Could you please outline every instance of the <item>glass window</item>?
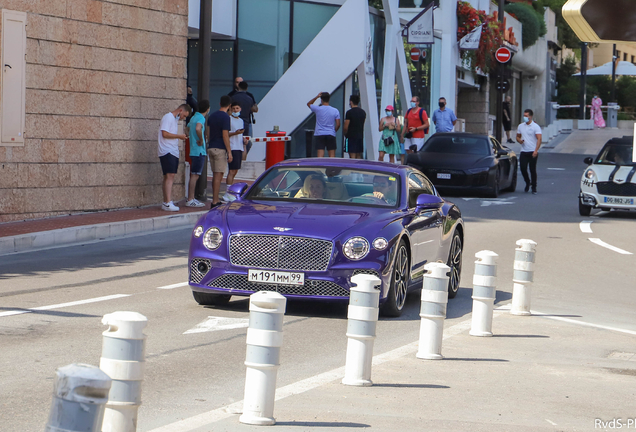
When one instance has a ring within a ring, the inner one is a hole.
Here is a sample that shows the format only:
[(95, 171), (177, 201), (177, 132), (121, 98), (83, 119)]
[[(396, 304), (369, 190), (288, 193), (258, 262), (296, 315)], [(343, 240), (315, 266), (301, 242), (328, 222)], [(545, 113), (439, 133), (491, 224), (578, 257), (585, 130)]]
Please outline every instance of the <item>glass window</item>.
[(295, 61), (338, 10), (338, 6), (308, 3), (294, 2), (293, 31), (293, 60)]
[(490, 145), (486, 138), (470, 137), (446, 136), (433, 136), (427, 141), (422, 150), (426, 152), (456, 154), (462, 154), (481, 155), (486, 156), (491, 154)]
[(409, 208), (412, 208), (416, 206), (417, 197), (422, 194), (426, 194), (435, 195), (434, 190), (430, 184), (424, 176), (420, 174), (415, 172), (411, 172), (408, 177), (409, 199)]
[(624, 165), (636, 165), (632, 160), (633, 145), (606, 144), (606, 145), (600, 153), (595, 163), (597, 164)]
[(285, 72), (289, 63), (290, 0), (238, 0), (238, 23), (238, 73), (249, 85), (249, 90), (259, 102)]
[[(233, 89), (233, 58), (234, 54), (233, 49), (234, 45), (233, 41), (224, 41), (212, 40), (211, 45), (210, 91), (209, 100), (213, 111), (217, 107), (221, 96), (228, 94)], [(199, 40), (188, 40), (188, 84), (192, 87), (194, 97), (198, 95)]]

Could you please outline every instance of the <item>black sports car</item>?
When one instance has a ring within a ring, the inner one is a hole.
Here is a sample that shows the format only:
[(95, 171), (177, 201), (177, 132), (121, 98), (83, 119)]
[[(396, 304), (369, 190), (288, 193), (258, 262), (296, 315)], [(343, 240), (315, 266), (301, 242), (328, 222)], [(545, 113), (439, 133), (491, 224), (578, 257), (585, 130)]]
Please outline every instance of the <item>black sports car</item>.
[(406, 164), (420, 170), (429, 178), (438, 189), (448, 191), (474, 190), (490, 197), (497, 197), (500, 191), (515, 191), (517, 182), (517, 172), (518, 162), (517, 155), (510, 149), (500, 144), (495, 138), (484, 135), (452, 132), (454, 133), (437, 133), (430, 137), (419, 152), (408, 155)]

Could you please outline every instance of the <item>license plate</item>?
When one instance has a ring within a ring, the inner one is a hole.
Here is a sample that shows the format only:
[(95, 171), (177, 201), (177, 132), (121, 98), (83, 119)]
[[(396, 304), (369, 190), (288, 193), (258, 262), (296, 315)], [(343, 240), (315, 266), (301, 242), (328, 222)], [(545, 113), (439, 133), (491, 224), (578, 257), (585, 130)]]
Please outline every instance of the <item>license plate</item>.
[(304, 285), (304, 273), (275, 271), (257, 270), (250, 269), (248, 272), (248, 282), (254, 282), (270, 284), (297, 285)]
[(440, 179), (451, 179), (451, 174), (447, 173), (437, 173), (437, 178)]
[(634, 199), (632, 198), (622, 198), (608, 197), (604, 197), (604, 202), (607, 203), (614, 204), (633, 205), (634, 203)]

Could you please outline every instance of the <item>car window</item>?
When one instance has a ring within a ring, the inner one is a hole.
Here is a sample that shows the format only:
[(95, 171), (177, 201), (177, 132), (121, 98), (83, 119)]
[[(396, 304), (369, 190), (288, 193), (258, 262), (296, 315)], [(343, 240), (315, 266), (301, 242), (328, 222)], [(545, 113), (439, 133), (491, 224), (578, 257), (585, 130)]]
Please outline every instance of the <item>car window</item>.
[(491, 143), (493, 152), (493, 154), (497, 154), (498, 150), (501, 150), (502, 148), (500, 144), (494, 138), (490, 138)]
[(245, 199), (303, 200), (318, 201), (325, 203), (362, 204), (374, 206), (395, 207), (400, 201), (400, 176), (396, 173), (379, 172), (367, 170), (332, 167), (301, 167), (296, 166), (272, 169), (268, 172), (252, 187)]
[(479, 137), (456, 135), (445, 135), (441, 136), (432, 136), (426, 143), (422, 149), (422, 151), (436, 153), (458, 154), (481, 155), (485, 156), (491, 154), (491, 144), (486, 137)]
[(432, 187), (426, 178), (422, 174), (415, 172), (411, 172), (408, 176), (408, 184), (409, 208), (414, 208), (416, 204), (417, 198), (422, 193), (434, 195), (435, 194)]
[(636, 165), (632, 160), (633, 145), (620, 144), (608, 143), (600, 152), (595, 162), (597, 164), (622, 165), (629, 165), (633, 166)]

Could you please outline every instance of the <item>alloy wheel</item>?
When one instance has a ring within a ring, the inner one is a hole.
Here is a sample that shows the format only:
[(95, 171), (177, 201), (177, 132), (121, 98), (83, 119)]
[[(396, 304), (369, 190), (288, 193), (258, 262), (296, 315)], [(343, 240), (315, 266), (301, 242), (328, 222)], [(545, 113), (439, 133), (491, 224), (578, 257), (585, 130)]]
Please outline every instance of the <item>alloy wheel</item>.
[(450, 267), (449, 290), (449, 297), (454, 298), (458, 291), (461, 277), (462, 257), (462, 241), (459, 234), (455, 234), (452, 241), (449, 257), (449, 261), (448, 266)]
[(394, 278), (395, 300), (395, 305), (398, 310), (402, 309), (405, 303), (407, 293), (408, 275), (408, 257), (405, 245), (401, 245), (398, 251), (394, 267)]

